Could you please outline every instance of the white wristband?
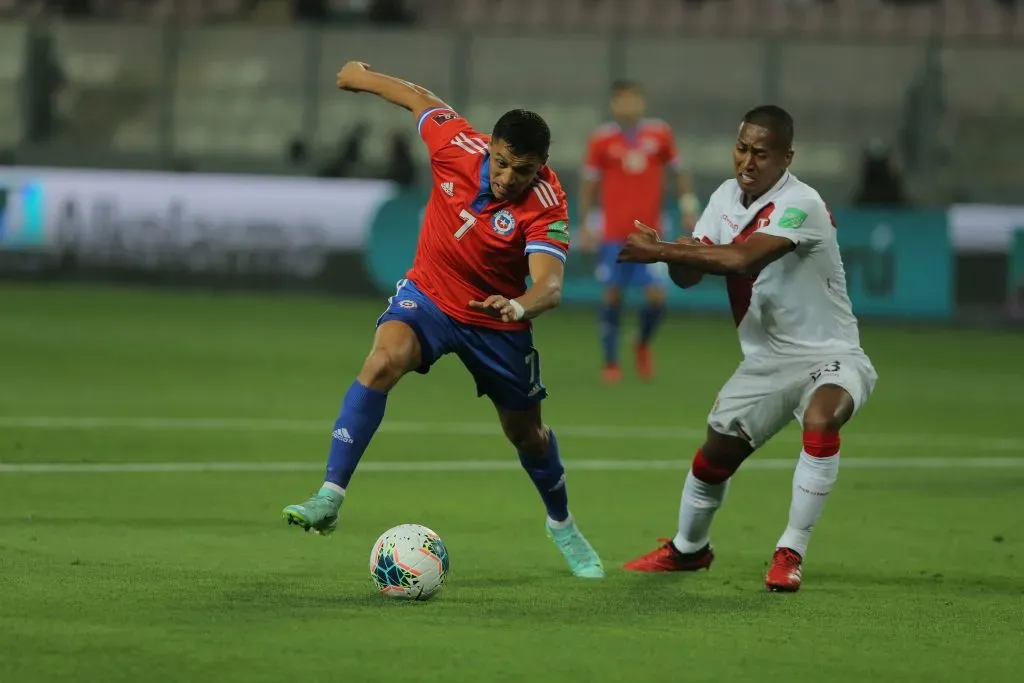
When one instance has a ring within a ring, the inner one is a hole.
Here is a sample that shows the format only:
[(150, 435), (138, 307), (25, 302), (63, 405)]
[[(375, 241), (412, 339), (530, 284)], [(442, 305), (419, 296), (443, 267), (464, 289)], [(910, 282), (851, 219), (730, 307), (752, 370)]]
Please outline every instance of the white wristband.
[(515, 315), (513, 320), (519, 321), (523, 319), (525, 315), (525, 310), (523, 306), (515, 299), (509, 300), (509, 305), (513, 308)]

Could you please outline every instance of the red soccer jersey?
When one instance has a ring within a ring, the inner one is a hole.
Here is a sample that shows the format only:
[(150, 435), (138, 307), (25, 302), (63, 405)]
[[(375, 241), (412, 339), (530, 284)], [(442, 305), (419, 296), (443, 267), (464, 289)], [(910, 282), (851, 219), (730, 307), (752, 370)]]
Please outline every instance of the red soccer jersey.
[(633, 221), (638, 220), (652, 227), (659, 228), (664, 186), (664, 172), (667, 165), (681, 167), (671, 128), (663, 121), (644, 119), (631, 131), (624, 130), (616, 123), (601, 125), (590, 137), (584, 168), (584, 177), (601, 180), (601, 200), (604, 217), (604, 241), (609, 242), (623, 241), (634, 229)]
[(431, 193), (425, 212), (413, 265), (406, 275), (450, 317), (461, 323), (502, 330), (528, 329), (530, 321), (505, 322), (468, 307), (470, 300), (481, 301), (494, 294), (513, 299), (525, 293), (529, 254), (548, 254), (565, 262), (569, 247), (568, 216), (565, 195), (554, 171), (546, 166), (542, 168), (532, 188), (516, 202), (498, 201), (490, 194), (488, 135), (475, 131), (468, 122), (451, 109), (441, 107), (425, 110), (418, 119), (418, 130), (429, 150), (433, 178)]

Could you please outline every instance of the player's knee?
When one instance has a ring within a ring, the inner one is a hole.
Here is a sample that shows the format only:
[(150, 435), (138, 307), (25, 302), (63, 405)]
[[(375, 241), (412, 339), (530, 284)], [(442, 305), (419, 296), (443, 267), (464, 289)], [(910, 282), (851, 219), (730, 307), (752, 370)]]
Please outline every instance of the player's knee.
[(604, 289), (603, 300), (604, 305), (610, 307), (617, 307), (621, 305), (621, 291), (616, 287), (609, 286)]
[(371, 352), (364, 363), (359, 379), (364, 385), (379, 391), (389, 391), (407, 371), (411, 362), (410, 358), (399, 350), (387, 347), (376, 346)]
[(666, 302), (666, 294), (665, 290), (659, 287), (654, 286), (646, 288), (645, 292), (645, 297), (648, 305), (655, 307), (663, 307)]
[(812, 401), (806, 410), (802, 420), (802, 427), (804, 432), (824, 433), (822, 432), (837, 433), (849, 419), (853, 412), (853, 403), (848, 394), (841, 392), (836, 400)]
[(543, 460), (546, 456), (548, 441), (548, 431), (544, 425), (522, 424), (504, 424), (505, 435), (518, 452), (532, 459)]
[(804, 432), (821, 433), (837, 433), (852, 416), (855, 408), (853, 398), (847, 390), (837, 385), (824, 385), (816, 390), (804, 413), (802, 420), (802, 427)]
[(749, 443), (738, 437), (721, 434), (709, 428), (705, 442), (697, 452), (691, 466), (691, 470), (695, 477), (706, 483), (716, 484), (724, 482), (733, 475), (744, 461), (754, 450)]
[(802, 428), (804, 432), (821, 433), (826, 432), (831, 433), (835, 433), (839, 432), (845, 422), (842, 416), (832, 413), (820, 412), (812, 413), (809, 409), (804, 418), (802, 424)]

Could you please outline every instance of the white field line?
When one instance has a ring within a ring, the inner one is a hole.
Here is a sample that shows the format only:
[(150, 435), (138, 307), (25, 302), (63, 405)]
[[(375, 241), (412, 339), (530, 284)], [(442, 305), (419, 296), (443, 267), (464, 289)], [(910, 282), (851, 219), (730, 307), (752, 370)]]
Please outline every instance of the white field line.
[[(84, 474), (107, 473), (185, 473), (208, 472), (283, 473), (323, 470), (323, 462), (220, 462), (107, 463), (0, 463), (0, 474)], [(518, 471), (521, 467), (515, 458), (505, 460), (427, 461), (368, 461), (361, 463), (359, 472), (413, 473), (418, 472)], [(842, 469), (881, 470), (949, 470), (965, 467), (964, 458), (845, 458), (842, 464)], [(689, 459), (681, 458), (677, 460), (567, 460), (565, 464), (568, 471), (683, 471), (689, 467)], [(1001, 458), (971, 458), (968, 462), (971, 469), (1024, 470), (1024, 457), (1005, 457)], [(743, 471), (792, 470), (797, 458), (752, 458), (743, 465)]]
[[(133, 418), (34, 416), (0, 416), (0, 429), (7, 428), (50, 430), (172, 431), (187, 432), (215, 431), (228, 432), (274, 432), (330, 435), (331, 424), (326, 421), (237, 418), (175, 418), (141, 417)], [(858, 432), (855, 428), (849, 430), (848, 442), (859, 447), (894, 450), (909, 447), (948, 451), (966, 451), (970, 453), (999, 451), (1024, 454), (1024, 438), (990, 437), (962, 434), (922, 433), (887, 433)], [(628, 441), (633, 440), (692, 440), (704, 438), (705, 427), (614, 425), (565, 425), (553, 424), (558, 435), (575, 438)], [(472, 422), (462, 423), (386, 421), (381, 428), (381, 433), (404, 434), (423, 436), (501, 436), (496, 419), (492, 422)], [(695, 444), (686, 443), (687, 450)]]

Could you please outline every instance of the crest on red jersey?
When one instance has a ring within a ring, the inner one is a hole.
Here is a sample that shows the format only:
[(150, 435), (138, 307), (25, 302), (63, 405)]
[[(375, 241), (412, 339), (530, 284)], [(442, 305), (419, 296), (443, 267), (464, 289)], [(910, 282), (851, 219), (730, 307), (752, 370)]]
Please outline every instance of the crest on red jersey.
[(516, 221), (512, 213), (506, 209), (502, 209), (495, 213), (492, 219), (492, 227), (499, 235), (506, 236), (512, 233), (515, 228)]
[(459, 115), (452, 111), (445, 111), (434, 114), (431, 118), (436, 125), (441, 126), (447, 122), (454, 119)]

